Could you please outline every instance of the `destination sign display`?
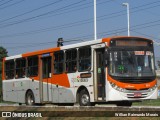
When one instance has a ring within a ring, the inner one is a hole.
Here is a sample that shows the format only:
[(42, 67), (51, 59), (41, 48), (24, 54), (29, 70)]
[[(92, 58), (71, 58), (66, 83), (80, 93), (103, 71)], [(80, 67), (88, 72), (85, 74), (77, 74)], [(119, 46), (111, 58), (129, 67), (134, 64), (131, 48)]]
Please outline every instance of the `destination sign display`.
[(131, 40), (116, 40), (116, 46), (148, 46), (148, 42), (146, 41), (137, 41), (133, 40), (135, 41)]

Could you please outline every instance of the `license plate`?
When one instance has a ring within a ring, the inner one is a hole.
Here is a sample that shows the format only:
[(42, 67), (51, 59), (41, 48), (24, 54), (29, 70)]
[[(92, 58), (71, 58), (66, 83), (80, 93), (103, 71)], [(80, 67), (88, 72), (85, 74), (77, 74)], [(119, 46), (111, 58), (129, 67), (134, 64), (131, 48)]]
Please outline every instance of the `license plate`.
[(134, 93), (134, 97), (141, 97), (143, 95), (140, 93)]

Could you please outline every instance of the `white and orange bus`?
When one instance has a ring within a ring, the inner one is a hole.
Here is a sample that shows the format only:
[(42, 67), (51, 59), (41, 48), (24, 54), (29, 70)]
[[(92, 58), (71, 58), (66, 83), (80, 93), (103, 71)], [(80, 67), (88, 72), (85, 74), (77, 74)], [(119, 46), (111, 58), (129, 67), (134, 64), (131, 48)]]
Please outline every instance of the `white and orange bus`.
[(87, 106), (94, 105), (100, 103), (114, 103), (119, 106), (131, 106), (133, 101), (139, 101), (149, 99), (157, 99), (157, 85), (155, 70), (154, 56), (153, 41), (145, 38), (135, 37), (120, 37), (116, 37), (106, 38), (69, 45), (63, 46), (32, 52), (17, 55), (4, 58), (3, 61), (2, 80), (3, 84), (3, 101), (10, 101), (20, 103), (20, 104), (25, 103), (29, 105), (49, 103), (59, 104), (67, 104), (72, 105), (75, 103), (79, 103), (80, 106)]

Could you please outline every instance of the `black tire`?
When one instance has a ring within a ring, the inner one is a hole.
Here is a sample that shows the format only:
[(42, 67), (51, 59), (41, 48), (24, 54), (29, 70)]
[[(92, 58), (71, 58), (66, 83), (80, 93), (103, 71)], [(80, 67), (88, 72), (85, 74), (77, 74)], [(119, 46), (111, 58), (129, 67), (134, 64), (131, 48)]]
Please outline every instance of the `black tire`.
[(35, 99), (34, 95), (32, 91), (28, 91), (26, 95), (26, 105), (33, 106), (35, 103)]
[(117, 105), (118, 106), (124, 106), (131, 107), (132, 106), (132, 102), (128, 101), (120, 101), (122, 102), (118, 102)]
[(86, 90), (82, 90), (81, 92), (80, 90), (79, 99), (79, 105), (82, 106), (91, 106), (90, 99), (90, 97), (87, 91)]
[(19, 103), (19, 106), (23, 105), (21, 104), (23, 103)]

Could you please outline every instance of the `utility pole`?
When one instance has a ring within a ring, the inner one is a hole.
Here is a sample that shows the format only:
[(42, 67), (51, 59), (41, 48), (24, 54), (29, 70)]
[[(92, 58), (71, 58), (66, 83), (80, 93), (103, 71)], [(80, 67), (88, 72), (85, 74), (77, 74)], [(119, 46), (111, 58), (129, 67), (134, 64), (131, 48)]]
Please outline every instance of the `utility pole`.
[(96, 0), (94, 0), (94, 39), (97, 40), (97, 24), (96, 21), (97, 23), (96, 16)]
[(128, 27), (128, 36), (130, 36), (130, 16), (129, 7), (129, 3), (123, 3), (122, 5), (127, 7), (127, 15)]

